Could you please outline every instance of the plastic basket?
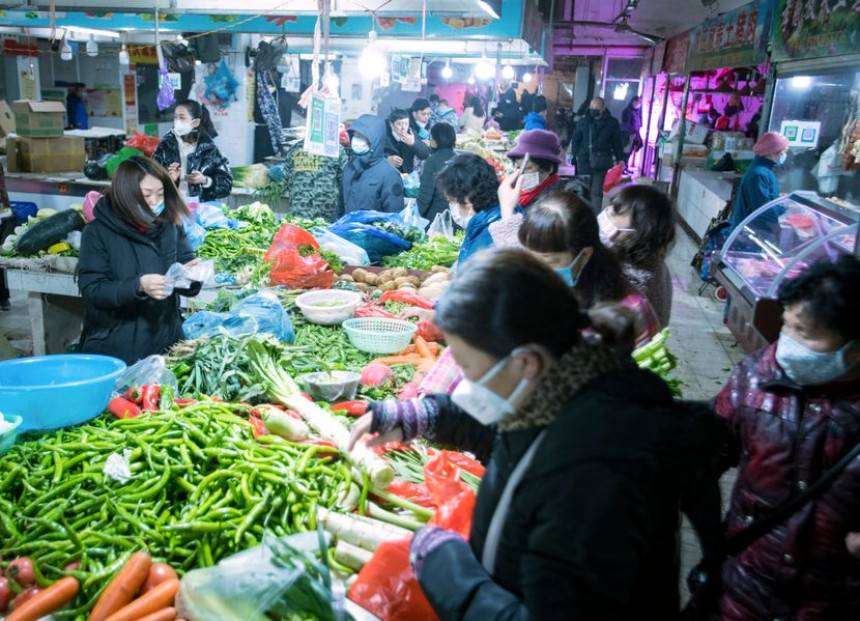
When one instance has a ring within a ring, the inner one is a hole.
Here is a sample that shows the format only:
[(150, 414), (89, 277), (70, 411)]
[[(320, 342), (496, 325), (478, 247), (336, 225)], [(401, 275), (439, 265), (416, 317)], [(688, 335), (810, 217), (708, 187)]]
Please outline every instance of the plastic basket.
[[(352, 316), (356, 308), (360, 305), (362, 298), (360, 293), (343, 290), (317, 290), (300, 295), (295, 301), (296, 305), (307, 319), (312, 323), (320, 325), (339, 325)], [(339, 304), (330, 306), (319, 306), (319, 304), (335, 304)]]
[(373, 317), (348, 319), (342, 324), (351, 343), (358, 349), (367, 353), (382, 354), (396, 353), (406, 348), (417, 330), (417, 326), (407, 321)]

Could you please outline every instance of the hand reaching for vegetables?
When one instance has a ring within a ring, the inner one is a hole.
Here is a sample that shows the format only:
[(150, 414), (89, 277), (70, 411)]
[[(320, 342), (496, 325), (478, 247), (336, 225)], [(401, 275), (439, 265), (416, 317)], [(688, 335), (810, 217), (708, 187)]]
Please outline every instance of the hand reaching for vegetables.
[(435, 310), (429, 310), (413, 306), (403, 309), (398, 316), (403, 319), (416, 318), (420, 321), (433, 321), (435, 317)]
[(389, 442), (407, 442), (426, 435), (431, 422), (438, 415), (438, 404), (434, 398), (428, 397), (423, 399), (416, 398), (400, 401), (392, 399), (370, 404), (370, 413), (358, 419), (353, 427), (349, 441), (349, 450), (352, 450), (361, 438), (369, 433), (378, 434), (366, 442), (369, 447), (384, 445)]
[(156, 300), (163, 300), (168, 298), (166, 276), (158, 274), (148, 274), (140, 277), (139, 291)]
[[(366, 435), (370, 433), (373, 425), (373, 418), (374, 414), (370, 413), (363, 416), (356, 421), (352, 428), (349, 440), (349, 451), (353, 450), (360, 440)], [(399, 426), (390, 431), (378, 434), (374, 437), (368, 439), (366, 443), (368, 447), (380, 446), (390, 442), (403, 442), (403, 431)]]
[(498, 196), (500, 203), (502, 219), (503, 221), (511, 218), (518, 204), (522, 188), (523, 178), (519, 169), (504, 179), (499, 186), (498, 192)]

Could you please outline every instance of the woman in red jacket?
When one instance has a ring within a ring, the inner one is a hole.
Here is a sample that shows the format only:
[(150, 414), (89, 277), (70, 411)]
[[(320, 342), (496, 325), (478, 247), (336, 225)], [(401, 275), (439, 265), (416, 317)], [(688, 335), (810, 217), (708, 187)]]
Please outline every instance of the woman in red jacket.
[[(816, 264), (781, 288), (779, 297), (784, 307), (784, 323), (778, 342), (746, 359), (736, 367), (729, 382), (716, 399), (716, 410), (733, 432), (734, 442), (730, 452), (731, 463), (739, 468), (726, 522), (729, 539), (805, 490), (860, 442), (860, 301), (860, 260), (845, 256), (837, 262)], [(860, 458), (854, 459), (817, 497), (723, 565), (722, 576), (724, 592), (719, 602), (720, 619), (754, 621), (761, 619), (860, 619), (860, 471)]]

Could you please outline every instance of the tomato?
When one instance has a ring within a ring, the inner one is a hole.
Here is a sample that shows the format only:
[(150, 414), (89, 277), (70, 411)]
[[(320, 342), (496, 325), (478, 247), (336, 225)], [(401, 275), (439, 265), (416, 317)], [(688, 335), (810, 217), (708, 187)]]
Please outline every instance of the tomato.
[(12, 601), (14, 594), (9, 585), (9, 580), (4, 577), (0, 579), (0, 613), (4, 612), (8, 607), (9, 603)]
[(22, 587), (29, 587), (35, 584), (35, 575), (33, 569), (33, 564), (32, 560), (26, 557), (22, 557), (11, 562), (8, 566), (6, 570), (7, 577), (13, 580)]
[(16, 610), (27, 601), (31, 599), (36, 595), (42, 591), (42, 589), (38, 587), (33, 586), (26, 589), (20, 593), (14, 598), (13, 605), (13, 610)]
[(142, 595), (164, 582), (173, 579), (178, 579), (178, 576), (176, 572), (173, 568), (166, 564), (161, 563), (152, 565), (147, 579), (140, 591), (140, 595)]

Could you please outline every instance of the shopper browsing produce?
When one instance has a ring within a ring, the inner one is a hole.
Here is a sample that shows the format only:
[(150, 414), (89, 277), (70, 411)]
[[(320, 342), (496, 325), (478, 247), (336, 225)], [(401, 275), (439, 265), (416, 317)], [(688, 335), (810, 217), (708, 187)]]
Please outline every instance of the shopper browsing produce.
[[(430, 148), (418, 135), (417, 130), (412, 128), (412, 113), (398, 109), (392, 112), (388, 118), (385, 152), (388, 162), (402, 173), (409, 174), (415, 169), (415, 159), (426, 160), (431, 154)], [(429, 131), (427, 134), (429, 142)]]
[(221, 153), (213, 141), (217, 135), (206, 107), (195, 101), (187, 100), (177, 104), (174, 111), (174, 125), (172, 130), (165, 135), (153, 154), (153, 159), (166, 168), (172, 181), (176, 184), (183, 196), (197, 197), (203, 202), (226, 198), (232, 192), (232, 176), (228, 161)]
[(343, 172), (343, 190), (341, 194), (342, 211), (349, 212), (361, 210), (370, 210), (388, 212), (400, 212), (405, 207), (403, 181), (398, 171), (386, 162), (384, 156), (384, 148), (386, 137), (386, 122), (374, 115), (367, 114), (360, 116), (348, 131), (351, 141), (350, 145), (353, 156)]
[(662, 326), (667, 327), (671, 315), (672, 293), (671, 275), (666, 264), (666, 257), (674, 240), (676, 223), (675, 208), (667, 195), (649, 186), (641, 185), (629, 185), (613, 195), (607, 206), (598, 216), (601, 241), (614, 252), (621, 262), (625, 276), (650, 302)]
[[(809, 489), (860, 442), (860, 290), (860, 263), (855, 257), (842, 257), (835, 263), (819, 263), (783, 285), (778, 296), (783, 305), (783, 326), (777, 342), (747, 358), (736, 367), (715, 403), (716, 410), (734, 436), (727, 465), (739, 468), (726, 523), (728, 538), (734, 537)], [(722, 566), (723, 595), (712, 611), (728, 621), (778, 618), (855, 619), (860, 611), (860, 532), (860, 459), (855, 458), (820, 492)]]
[(179, 295), (192, 296), (199, 292), (200, 282), (185, 290), (174, 289), (165, 276), (171, 265), (178, 262), (190, 267), (197, 263), (182, 225), (182, 220), (189, 212), (166, 170), (154, 161), (134, 156), (119, 165), (109, 191), (94, 207), (95, 219), (84, 228), (81, 244), (78, 281), (86, 308), (81, 339), (81, 351), (117, 357), (131, 364), (149, 355), (162, 353), (183, 338)]
[(455, 155), (454, 148), (456, 141), (456, 129), (444, 121), (433, 126), (431, 130), (431, 135), (435, 144), (434, 152), (426, 162), (422, 171), (418, 202), (419, 211), (424, 218), (432, 221), (434, 217), (448, 209), (448, 201), (444, 193), (438, 188), (437, 179), (438, 174)]
[[(747, 169), (738, 188), (737, 197), (731, 217), (732, 228), (736, 227), (757, 209), (779, 197), (779, 183), (773, 168), (785, 164), (789, 150), (789, 142), (785, 137), (776, 132), (767, 132), (760, 137), (753, 149), (756, 157), (752, 165)], [(771, 230), (761, 232), (774, 237), (778, 224), (774, 218), (762, 217), (759, 222), (766, 221)]]
[(684, 479), (700, 471), (699, 460), (711, 453), (706, 434), (699, 432), (688, 414), (677, 410), (666, 385), (653, 374), (626, 366), (608, 347), (583, 338), (582, 330), (589, 326), (567, 284), (536, 258), (520, 250), (498, 250), (477, 257), (466, 265), (437, 306), (437, 320), (466, 376), (452, 396), (431, 396), (419, 401), (374, 403), (369, 414), (358, 421), (351, 437), (355, 443), (368, 431), (379, 434), (370, 444), (421, 437), (462, 448), (488, 460), (488, 467), (477, 497), (469, 542), (452, 532), (431, 527), (418, 530), (411, 543), (410, 562), (423, 591), (441, 619), (526, 618), (545, 619), (674, 618), (678, 609), (678, 572), (675, 563), (679, 503)]
[(472, 96), (468, 100), (462, 116), (460, 117), (459, 124), (465, 134), (472, 134), (478, 136), (482, 134), (484, 125), (486, 121), (486, 115), (480, 98), (476, 96)]

